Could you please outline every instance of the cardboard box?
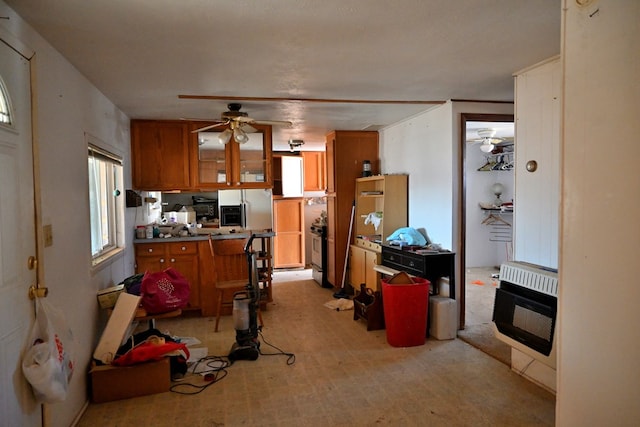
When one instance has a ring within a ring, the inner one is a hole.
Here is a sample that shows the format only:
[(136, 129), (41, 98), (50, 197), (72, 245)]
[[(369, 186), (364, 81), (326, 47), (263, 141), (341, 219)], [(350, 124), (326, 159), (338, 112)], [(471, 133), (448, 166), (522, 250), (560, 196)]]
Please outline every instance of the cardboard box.
[(125, 340), (129, 329), (134, 318), (140, 301), (140, 296), (138, 296), (126, 293), (122, 293), (118, 299), (114, 309), (109, 318), (105, 329), (93, 354), (93, 358), (105, 364), (110, 364), (118, 349)]
[(156, 361), (152, 361), (124, 367), (117, 367), (110, 365), (93, 366), (89, 373), (92, 393), (92, 402), (100, 403), (169, 391), (171, 383), (170, 362), (168, 356)]
[(119, 296), (124, 290), (124, 285), (121, 284), (116, 286), (110, 287), (99, 291), (97, 295), (98, 301), (101, 308), (106, 309), (114, 307)]

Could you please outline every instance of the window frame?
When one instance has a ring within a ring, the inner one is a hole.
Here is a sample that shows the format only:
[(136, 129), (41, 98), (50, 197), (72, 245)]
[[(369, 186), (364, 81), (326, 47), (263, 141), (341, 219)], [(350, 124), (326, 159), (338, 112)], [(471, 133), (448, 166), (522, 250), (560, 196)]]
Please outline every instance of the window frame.
[[(100, 141), (87, 134), (88, 160), (88, 202), (90, 233), (90, 251), (91, 265), (94, 269), (124, 252), (124, 234), (125, 223), (124, 212), (124, 198), (122, 194), (124, 175), (122, 156), (115, 154), (100, 147)], [(97, 211), (101, 211), (99, 224), (93, 223)], [(95, 233), (103, 234), (96, 241)], [(95, 178), (95, 173), (99, 173), (99, 179)], [(94, 185), (99, 185), (98, 189), (94, 191)], [(100, 200), (104, 201), (95, 205)], [(96, 195), (96, 191), (101, 194)]]
[[(0, 126), (11, 130), (15, 130), (14, 117), (14, 112), (11, 99), (7, 88), (3, 80), (0, 76)], [(2, 117), (6, 117), (6, 120), (3, 120)]]

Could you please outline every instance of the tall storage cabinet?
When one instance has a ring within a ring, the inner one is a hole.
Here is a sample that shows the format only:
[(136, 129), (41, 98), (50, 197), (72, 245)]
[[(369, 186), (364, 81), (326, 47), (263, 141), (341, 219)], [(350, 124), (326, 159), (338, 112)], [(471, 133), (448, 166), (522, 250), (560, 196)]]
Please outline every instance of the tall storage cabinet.
[(356, 179), (362, 177), (363, 161), (368, 159), (371, 163), (371, 171), (376, 174), (379, 170), (379, 162), (378, 158), (379, 146), (378, 132), (374, 131), (334, 131), (326, 136), (327, 186), (327, 281), (337, 288), (342, 287), (343, 281), (348, 283), (348, 278), (343, 276), (348, 247), (354, 240), (349, 234), (351, 214), (354, 201)]
[(370, 289), (381, 291), (379, 275), (374, 269), (375, 265), (381, 263), (381, 243), (398, 228), (406, 227), (408, 223), (408, 175), (380, 175), (356, 179), (355, 192), (356, 207), (354, 225), (355, 243), (351, 245), (349, 262), (350, 266), (350, 285), (357, 291), (363, 283)]
[[(383, 241), (397, 229), (408, 225), (408, 205), (407, 201), (408, 183), (408, 175), (380, 175), (356, 179), (355, 189), (356, 211), (354, 228), (356, 237), (365, 236), (370, 240), (379, 240)], [(379, 221), (376, 227), (376, 220), (367, 221), (368, 216), (375, 213)], [(379, 236), (377, 239), (371, 236)]]

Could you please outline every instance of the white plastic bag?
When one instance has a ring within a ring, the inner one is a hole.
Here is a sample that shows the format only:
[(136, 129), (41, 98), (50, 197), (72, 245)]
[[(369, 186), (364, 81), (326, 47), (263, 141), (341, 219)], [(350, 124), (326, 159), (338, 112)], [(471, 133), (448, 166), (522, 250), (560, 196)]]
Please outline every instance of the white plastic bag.
[(71, 331), (62, 312), (54, 307), (43, 298), (37, 298), (36, 303), (36, 319), (29, 336), (29, 347), (26, 351), (22, 360), (22, 370), (26, 378), (31, 385), (37, 400), (42, 403), (49, 403), (60, 402), (66, 398), (68, 385), (73, 373), (75, 361), (73, 355), (74, 339)]

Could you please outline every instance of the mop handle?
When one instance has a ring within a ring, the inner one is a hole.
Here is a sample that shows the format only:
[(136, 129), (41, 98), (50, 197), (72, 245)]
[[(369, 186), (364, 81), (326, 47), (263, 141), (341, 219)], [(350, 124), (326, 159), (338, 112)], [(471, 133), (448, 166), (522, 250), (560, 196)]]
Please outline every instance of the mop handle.
[(345, 255), (345, 259), (343, 271), (343, 275), (342, 280), (341, 289), (344, 289), (345, 284), (346, 274), (348, 259), (350, 243), (353, 224), (354, 220), (355, 210), (355, 199), (352, 205), (351, 215), (348, 234), (347, 238), (347, 242)]

